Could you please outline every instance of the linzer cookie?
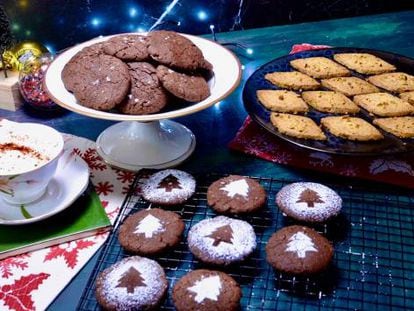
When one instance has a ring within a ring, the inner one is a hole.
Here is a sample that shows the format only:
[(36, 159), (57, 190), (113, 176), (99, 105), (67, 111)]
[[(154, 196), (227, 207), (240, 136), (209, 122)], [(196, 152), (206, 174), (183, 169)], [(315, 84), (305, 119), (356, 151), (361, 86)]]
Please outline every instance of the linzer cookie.
[(305, 113), (309, 110), (307, 105), (300, 96), (300, 95), (292, 91), (282, 90), (258, 90), (256, 93), (259, 101), (263, 106), (270, 110), (275, 112), (292, 113)]
[(172, 169), (166, 169), (158, 172), (154, 174), (144, 182), (141, 188), (141, 191), (143, 198), (150, 202), (165, 205), (174, 205), (182, 203), (189, 199), (194, 194), (196, 183), (193, 177), (189, 174), (183, 171)]
[(256, 247), (256, 236), (252, 226), (247, 222), (223, 216), (219, 216), (214, 218), (202, 220), (191, 228), (188, 235), (188, 243), (190, 251), (200, 260), (207, 263), (219, 265), (227, 265), (234, 262), (240, 261), (244, 259), (253, 252)]
[(380, 131), (372, 125), (363, 119), (354, 117), (344, 116), (329, 116), (321, 119), (321, 123), (329, 132), (335, 136), (340, 137), (344, 139), (356, 141), (363, 141), (380, 140), (384, 138)]
[(167, 292), (168, 285), (164, 271), (160, 265), (155, 261), (144, 257), (133, 256), (124, 259), (101, 272), (96, 281), (96, 297), (99, 304), (106, 310), (156, 310)]
[(271, 113), (270, 120), (274, 127), (281, 133), (290, 136), (303, 139), (326, 140), (326, 136), (317, 124), (311, 119), (307, 117), (303, 116), (294, 115), (281, 113)]
[(210, 185), (207, 192), (207, 202), (215, 211), (222, 213), (235, 213), (233, 214), (252, 212), (256, 211), (264, 205), (266, 200), (266, 193), (262, 186), (254, 180), (243, 176), (232, 175), (219, 179)]
[(381, 93), (375, 93), (362, 95), (358, 95), (354, 97), (354, 102), (371, 113), (378, 116), (385, 117), (392, 117), (403, 116), (407, 115), (414, 114), (414, 106), (397, 97), (392, 95), (388, 93), (383, 92)]
[(179, 280), (173, 287), (172, 296), (175, 308), (179, 311), (209, 311), (213, 310), (218, 311), (232, 311), (239, 310), (240, 306), (240, 301), (242, 294), (240, 287), (234, 279), (226, 273), (218, 271), (201, 269), (189, 272)]
[(156, 69), (151, 64), (144, 62), (132, 62), (128, 64), (128, 68), (131, 79), (131, 88), (129, 93), (124, 100), (118, 107), (121, 112), (128, 114), (134, 114), (138, 115), (154, 113), (158, 112), (167, 105), (168, 98), (167, 93), (162, 87), (156, 73)]
[(386, 90), (391, 92), (400, 93), (410, 91), (414, 91), (414, 76), (401, 72), (396, 72), (392, 73), (386, 73), (369, 77), (368, 80), (371, 83)]
[(359, 107), (342, 93), (330, 91), (307, 91), (302, 93), (302, 97), (304, 101), (315, 109), (322, 112), (338, 114), (354, 114), (360, 111)]
[(333, 248), (327, 239), (312, 229), (302, 226), (289, 226), (281, 229), (271, 236), (266, 246), (266, 260), (276, 269), (289, 274), (298, 275), (311, 275), (322, 271), (327, 268), (333, 257)]
[(347, 96), (352, 96), (360, 94), (365, 94), (379, 92), (379, 89), (366, 81), (356, 77), (336, 77), (338, 78), (323, 79), (321, 82), (322, 86), (330, 90), (336, 91), (342, 93)]
[(386, 118), (374, 119), (373, 123), (383, 129), (383, 130), (401, 138), (414, 138), (414, 117), (408, 116), (403, 117), (398, 117)]
[(297, 220), (309, 222), (323, 222), (330, 218), (339, 214), (342, 207), (342, 199), (335, 191), (319, 183), (305, 182), (297, 182), (285, 186), (276, 194), (276, 204), (283, 213)]
[(333, 56), (334, 60), (345, 66), (350, 69), (354, 70), (359, 73), (364, 74), (379, 74), (396, 70), (395, 66), (385, 61), (378, 57), (371, 54), (365, 53), (340, 53)]
[(128, 61), (143, 61), (149, 59), (148, 46), (148, 40), (146, 36), (138, 35), (121, 35), (119, 36), (115, 36), (111, 38), (103, 43), (103, 50), (106, 54), (111, 55), (123, 60)]
[(191, 102), (198, 102), (203, 100), (207, 98), (210, 94), (210, 90), (206, 80), (201, 76), (189, 75), (182, 73), (177, 72), (161, 65), (157, 67), (157, 75), (160, 80), (163, 87), (172, 94), (178, 98)]
[(166, 211), (158, 208), (142, 210), (128, 217), (120, 227), (119, 232), (118, 239), (121, 246), (128, 251), (134, 253), (141, 255), (154, 255), (178, 244), (184, 229), (184, 223), (176, 213), (170, 211)]
[(269, 81), (273, 84), (279, 87), (294, 90), (313, 90), (318, 89), (320, 85), (318, 81), (309, 76), (297, 71), (292, 71), (290, 72), (277, 72), (269, 73), (265, 75), (265, 79)]
[(351, 73), (348, 69), (326, 57), (310, 57), (308, 58), (301, 58), (290, 61), (290, 65), (297, 70), (310, 76), (314, 78), (328, 78), (345, 76), (349, 76)]

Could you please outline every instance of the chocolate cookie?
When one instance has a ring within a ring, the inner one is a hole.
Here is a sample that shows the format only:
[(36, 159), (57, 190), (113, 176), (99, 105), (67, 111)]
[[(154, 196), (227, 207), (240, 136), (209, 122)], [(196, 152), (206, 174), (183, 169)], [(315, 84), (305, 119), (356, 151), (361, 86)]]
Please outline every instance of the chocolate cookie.
[(134, 256), (123, 259), (101, 272), (96, 281), (96, 297), (99, 304), (106, 310), (156, 310), (158, 305), (160, 304), (167, 290), (168, 285), (164, 271), (160, 265), (155, 261), (144, 257)]
[(248, 222), (223, 216), (219, 216), (214, 218), (202, 220), (191, 228), (188, 235), (188, 243), (190, 251), (198, 258), (204, 262), (219, 265), (227, 265), (234, 262), (243, 260), (255, 250), (256, 246), (256, 236), (253, 228)]
[(141, 191), (143, 198), (150, 202), (165, 205), (173, 205), (180, 204), (186, 201), (194, 194), (196, 183), (193, 177), (189, 174), (183, 171), (172, 169), (168, 169), (157, 172), (142, 183)]
[(240, 300), (242, 295), (240, 287), (234, 279), (226, 273), (218, 271), (201, 269), (189, 272), (176, 283), (173, 288), (172, 297), (174, 305), (178, 311), (208, 311), (212, 310), (219, 311), (228, 311), (239, 310)]
[(203, 100), (210, 96), (210, 90), (208, 85), (205, 79), (201, 76), (194, 76), (176, 72), (164, 66), (161, 65), (157, 67), (157, 75), (160, 80), (163, 87), (175, 96), (181, 99), (191, 102), (198, 102)]
[(159, 112), (167, 103), (168, 98), (167, 94), (161, 86), (154, 67), (150, 64), (145, 62), (133, 62), (128, 64), (129, 73), (131, 77), (131, 88), (130, 93), (118, 107), (121, 112), (128, 114), (134, 114), (139, 115)]
[(211, 64), (207, 61), (205, 59), (201, 50), (193, 43), (190, 40), (183, 36), (171, 31), (160, 31), (153, 31), (148, 34), (149, 44), (148, 50), (151, 57), (156, 61), (166, 66), (184, 70), (193, 71), (199, 69), (204, 69), (211, 70), (212, 68)]
[(99, 43), (93, 44), (89, 46), (84, 48), (73, 56), (64, 67), (61, 74), (62, 80), (66, 89), (72, 93), (78, 83), (82, 83), (82, 76), (77, 74), (82, 68), (83, 64), (78, 62), (84, 58), (93, 57), (103, 54), (103, 43)]
[(327, 239), (312, 229), (301, 226), (290, 226), (281, 229), (271, 236), (266, 246), (266, 258), (270, 265), (279, 270), (286, 273), (298, 275), (307, 275), (317, 273), (325, 269), (331, 261), (333, 256), (333, 248)]
[(72, 72), (71, 78), (73, 81), (69, 87), (71, 87), (74, 95), (81, 105), (98, 110), (110, 110), (120, 103), (126, 96), (130, 88), (130, 79), (127, 65), (117, 58), (107, 55), (98, 55), (96, 56), (86, 56), (80, 59), (75, 62), (77, 70)]
[(142, 255), (151, 255), (161, 252), (167, 248), (172, 247), (179, 243), (182, 234), (185, 226), (184, 223), (176, 213), (170, 211), (166, 211), (158, 208), (142, 210), (128, 217), (120, 227), (118, 239), (121, 246), (128, 251)]
[(222, 213), (235, 213), (233, 214), (252, 212), (256, 211), (264, 205), (266, 200), (266, 192), (260, 184), (254, 180), (243, 176), (232, 175), (219, 179), (210, 185), (207, 192), (207, 202), (215, 211)]
[(342, 199), (335, 191), (319, 183), (305, 182), (297, 182), (285, 186), (276, 194), (276, 202), (281, 211), (292, 218), (302, 221), (311, 222), (322, 222), (333, 216), (338, 215), (342, 207)]
[(141, 61), (149, 59), (148, 46), (148, 41), (146, 36), (138, 35), (119, 35), (111, 38), (105, 42), (103, 46), (103, 50), (106, 54), (114, 56), (125, 61)]

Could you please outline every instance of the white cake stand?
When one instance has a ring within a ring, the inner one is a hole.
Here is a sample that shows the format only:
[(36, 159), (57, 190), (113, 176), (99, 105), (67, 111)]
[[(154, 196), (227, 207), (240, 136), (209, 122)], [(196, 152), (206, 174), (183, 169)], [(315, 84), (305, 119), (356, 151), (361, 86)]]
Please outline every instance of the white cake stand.
[(137, 171), (143, 168), (165, 168), (175, 166), (187, 159), (195, 149), (196, 141), (194, 134), (186, 127), (181, 124), (167, 119), (188, 115), (207, 108), (223, 99), (233, 92), (240, 82), (241, 76), (241, 69), (240, 62), (234, 54), (215, 42), (199, 37), (183, 34), (202, 50), (204, 56), (213, 66), (213, 76), (209, 82), (211, 95), (203, 101), (179, 109), (151, 115), (127, 115), (116, 113), (100, 111), (85, 107), (79, 104), (73, 95), (66, 90), (61, 79), (61, 73), (66, 63), (79, 51), (85, 47), (101, 41), (106, 41), (110, 37), (102, 37), (82, 43), (66, 51), (57, 57), (48, 68), (45, 78), (45, 88), (53, 101), (65, 108), (80, 114), (95, 118), (118, 121), (122, 121), (105, 129), (99, 136), (96, 142), (98, 152), (108, 164), (115, 167), (132, 171)]

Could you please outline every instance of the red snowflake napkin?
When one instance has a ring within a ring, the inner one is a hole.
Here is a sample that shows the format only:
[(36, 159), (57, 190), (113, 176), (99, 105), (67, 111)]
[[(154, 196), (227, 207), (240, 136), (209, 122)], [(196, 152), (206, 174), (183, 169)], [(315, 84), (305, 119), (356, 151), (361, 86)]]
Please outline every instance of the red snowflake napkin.
[[(335, 155), (303, 149), (295, 146), (274, 136), (247, 117), (243, 125), (238, 132), (235, 137), (229, 144), (230, 149), (253, 155), (266, 160), (281, 164), (302, 168), (320, 171), (334, 174), (378, 181), (407, 187), (414, 188), (414, 153), (392, 156), (358, 157), (354, 157)], [(293, 46), (290, 53), (294, 53), (306, 50), (323, 48), (328, 47), (322, 45), (300, 44)]]

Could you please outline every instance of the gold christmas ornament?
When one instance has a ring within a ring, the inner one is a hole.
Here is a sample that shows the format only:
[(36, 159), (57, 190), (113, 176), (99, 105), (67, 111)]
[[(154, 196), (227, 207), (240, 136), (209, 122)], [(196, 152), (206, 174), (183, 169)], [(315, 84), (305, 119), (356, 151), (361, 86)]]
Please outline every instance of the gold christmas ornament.
[[(41, 44), (37, 42), (33, 41), (25, 41), (15, 44), (11, 49), (5, 50), (2, 56), (7, 69), (16, 71), (20, 71), (23, 67), (26, 61), (34, 57), (38, 57), (43, 54), (49, 52), (47, 48)], [(2, 65), (0, 61), (0, 69), (2, 69)]]

